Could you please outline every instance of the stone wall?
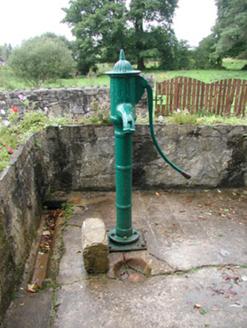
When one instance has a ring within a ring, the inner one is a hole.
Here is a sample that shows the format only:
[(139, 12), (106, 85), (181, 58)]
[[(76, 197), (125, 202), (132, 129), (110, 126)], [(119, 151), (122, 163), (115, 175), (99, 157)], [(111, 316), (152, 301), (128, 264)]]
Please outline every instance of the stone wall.
[[(29, 253), (30, 247), (40, 222), (42, 207), (42, 203), (50, 184), (49, 169), (49, 151), (45, 148), (46, 142), (43, 137), (44, 133), (40, 133), (39, 135), (30, 137), (22, 147), (11, 156), (11, 165), (0, 173), (0, 323), (1, 321), (1, 316), (4, 312), (9, 304), (13, 295), (15, 286), (19, 284), (23, 273), (25, 262)], [(35, 147), (35, 138), (41, 142), (42, 147)]]
[[(10, 302), (11, 296), (15, 286), (19, 284), (30, 247), (41, 218), (42, 203), (51, 188), (57, 190), (115, 190), (114, 147), (114, 129), (112, 125), (88, 125), (65, 126), (61, 129), (54, 127), (50, 127), (43, 131), (32, 136), (27, 140), (26, 144), (11, 156), (11, 165), (0, 173), (0, 319)], [(161, 147), (170, 160), (192, 175), (191, 180), (186, 180), (178, 173), (168, 166), (156, 151), (150, 136), (148, 124), (136, 124), (136, 132), (133, 136), (133, 189), (160, 189), (176, 187), (183, 188), (193, 187), (206, 188), (236, 187), (247, 186), (247, 126), (235, 126), (221, 125), (198, 127), (190, 125), (171, 125), (155, 124), (155, 131), (157, 139)]]
[[(222, 125), (198, 127), (190, 125), (171, 125), (155, 124), (155, 131), (157, 139), (164, 152), (172, 162), (193, 176), (189, 181), (175, 171), (161, 158), (153, 144), (147, 124), (136, 124), (136, 132), (133, 136), (133, 187), (139, 189), (162, 188), (178, 187), (185, 188), (189, 187), (210, 188), (226, 186), (242, 186), (247, 185), (247, 126), (238, 126)], [(77, 126), (66, 126), (62, 130), (48, 128), (47, 133), (47, 142), (52, 144), (49, 148), (53, 147), (52, 155), (56, 170), (53, 174), (56, 178), (56, 184), (55, 189), (92, 190), (111, 190), (115, 188), (114, 177), (114, 144), (113, 125), (79, 125)]]
[[(6, 111), (12, 106), (17, 107), (21, 114), (24, 111), (25, 107), (21, 102), (18, 97), (19, 94), (26, 96), (30, 103), (35, 104), (35, 108), (39, 108), (43, 110), (47, 107), (48, 113), (54, 116), (62, 115), (61, 116), (69, 115), (71, 119), (78, 120), (89, 110), (93, 110), (93, 102), (101, 102), (105, 100), (110, 100), (110, 87), (103, 85), (105, 86), (89, 87), (58, 88), (40, 89), (22, 90), (6, 91), (0, 91), (0, 109), (4, 109)], [(141, 100), (137, 106), (137, 114), (143, 114), (143, 112), (147, 113), (147, 94), (145, 92)], [(153, 75), (148, 75), (144, 76), (153, 88), (154, 85)]]

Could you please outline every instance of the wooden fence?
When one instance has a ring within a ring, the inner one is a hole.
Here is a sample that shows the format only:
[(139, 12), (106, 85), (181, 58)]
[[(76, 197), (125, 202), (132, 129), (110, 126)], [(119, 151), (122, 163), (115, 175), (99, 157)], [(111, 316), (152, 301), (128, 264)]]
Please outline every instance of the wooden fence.
[(156, 95), (155, 100), (156, 114), (164, 116), (167, 116), (178, 109), (183, 110), (187, 110), (192, 114), (200, 111), (213, 113), (217, 115), (228, 116), (228, 115), (245, 116), (246, 112), (247, 94), (247, 80), (235, 79), (228, 79), (222, 80), (212, 83), (205, 83), (196, 79), (185, 77), (176, 77), (156, 84)]

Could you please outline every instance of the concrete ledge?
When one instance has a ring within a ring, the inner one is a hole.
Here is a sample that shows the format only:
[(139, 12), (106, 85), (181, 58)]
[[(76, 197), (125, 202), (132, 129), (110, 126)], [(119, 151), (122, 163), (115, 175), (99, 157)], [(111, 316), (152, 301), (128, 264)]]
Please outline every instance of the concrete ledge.
[(82, 226), (82, 246), (84, 265), (86, 270), (90, 273), (106, 273), (109, 269), (109, 250), (106, 231), (104, 222), (100, 219), (96, 218), (87, 218), (84, 222)]

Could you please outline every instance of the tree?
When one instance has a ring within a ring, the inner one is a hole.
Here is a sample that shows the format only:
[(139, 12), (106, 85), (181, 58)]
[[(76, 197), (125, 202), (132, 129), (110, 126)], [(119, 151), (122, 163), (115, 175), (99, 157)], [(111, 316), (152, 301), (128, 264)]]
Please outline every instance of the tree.
[(45, 36), (41, 36), (29, 40), (22, 43), (21, 47), (13, 50), (9, 59), (8, 63), (14, 74), (25, 81), (30, 86), (40, 87), (40, 86), (45, 84), (54, 79), (65, 76), (74, 71), (75, 64), (70, 51), (61, 40)]
[(144, 69), (144, 59), (149, 57), (151, 53), (157, 54), (157, 48), (153, 46), (154, 41), (153, 36), (157, 36), (160, 40), (161, 29), (167, 39), (167, 31), (170, 31), (173, 16), (178, 0), (131, 0), (129, 6), (127, 6), (127, 1), (121, 0), (75, 0), (70, 2), (70, 8), (63, 8), (66, 14), (63, 21), (69, 24), (72, 28), (72, 32), (75, 36), (78, 49), (80, 70), (84, 73), (88, 72), (89, 68), (94, 66), (96, 62), (105, 61), (112, 62), (117, 60), (120, 48), (124, 48), (129, 58), (136, 60), (139, 69)]
[(189, 69), (191, 64), (191, 51), (189, 50), (189, 46), (186, 40), (181, 40), (177, 42), (175, 50), (175, 55), (177, 59), (177, 69)]
[(211, 34), (200, 41), (199, 45), (196, 49), (192, 51), (192, 56), (194, 61), (193, 63), (193, 67), (197, 69), (206, 69), (215, 68), (221, 66), (221, 62), (220, 58), (216, 56), (215, 61), (212, 55), (215, 45), (215, 36), (212, 34)]
[(0, 45), (0, 62), (6, 63), (11, 53), (12, 47), (9, 43), (9, 45), (5, 44), (4, 45)]
[(117, 1), (111, 0), (77, 0), (75, 1), (70, 1), (70, 8), (62, 8), (67, 13), (63, 21), (68, 23), (72, 28), (73, 26), (72, 32), (76, 39), (76, 44), (78, 52), (78, 67), (82, 74), (86, 74), (91, 67), (95, 66), (95, 63), (101, 61), (116, 61), (120, 49), (124, 47), (126, 30), (125, 5), (125, 1), (121, 0)]
[[(129, 20), (134, 26), (134, 32), (132, 36), (135, 43), (135, 47), (134, 49), (137, 60), (138, 69), (143, 70), (145, 67), (144, 62), (145, 54), (145, 50), (149, 50), (153, 40), (153, 33), (151, 33), (155, 28), (155, 26), (159, 25), (159, 27), (163, 28), (163, 32), (166, 31), (171, 31), (171, 27), (173, 15), (178, 2), (178, 0), (145, 0), (147, 1), (139, 0), (132, 0), (130, 3), (130, 8), (127, 16)], [(147, 46), (149, 43), (149, 49)]]
[(213, 31), (216, 39), (215, 52), (211, 55), (215, 58), (229, 57), (247, 59), (247, 0), (216, 0), (216, 4), (218, 8), (217, 12), (218, 16)]
[(188, 68), (189, 62), (189, 53), (188, 46), (186, 41), (178, 41), (173, 31), (168, 31), (163, 27), (157, 27), (152, 29), (150, 33), (150, 39), (147, 45), (148, 50), (142, 52), (146, 58), (150, 58), (152, 60), (159, 62), (159, 68), (165, 70), (174, 70), (184, 68)]

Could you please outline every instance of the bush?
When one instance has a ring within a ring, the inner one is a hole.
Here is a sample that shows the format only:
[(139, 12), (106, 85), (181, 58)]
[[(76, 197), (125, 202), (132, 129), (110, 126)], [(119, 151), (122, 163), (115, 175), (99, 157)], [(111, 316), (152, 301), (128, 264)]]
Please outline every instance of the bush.
[(28, 86), (40, 87), (58, 78), (66, 76), (74, 71), (75, 64), (70, 51), (62, 41), (58, 38), (52, 38), (44, 36), (37, 37), (24, 42), (20, 48), (13, 49), (9, 58), (8, 63), (14, 74), (26, 82)]

